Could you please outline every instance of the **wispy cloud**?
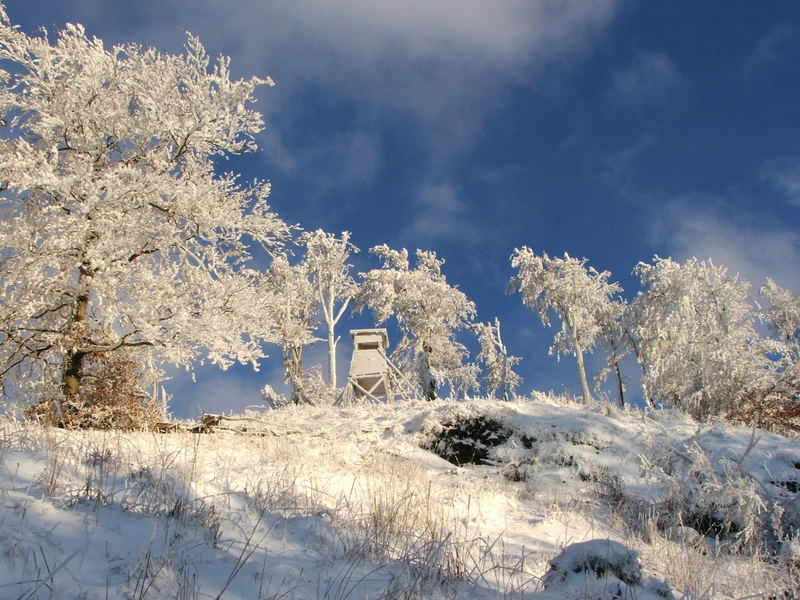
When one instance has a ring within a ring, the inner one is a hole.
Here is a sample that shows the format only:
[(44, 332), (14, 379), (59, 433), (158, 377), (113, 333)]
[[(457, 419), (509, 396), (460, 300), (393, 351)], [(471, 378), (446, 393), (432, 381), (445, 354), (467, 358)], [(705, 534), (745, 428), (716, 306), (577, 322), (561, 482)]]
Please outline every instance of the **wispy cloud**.
[(795, 205), (800, 206), (800, 159), (796, 158), (783, 158), (768, 161), (764, 164), (761, 171), (764, 178), (778, 191), (785, 195), (788, 200)]
[(415, 195), (414, 203), (417, 208), (416, 215), (409, 228), (403, 235), (412, 239), (424, 241), (447, 239), (459, 239), (472, 238), (477, 235), (478, 229), (470, 220), (467, 208), (459, 198), (457, 186), (448, 182), (432, 183), (428, 182), (419, 187)]
[(742, 70), (742, 76), (748, 77), (758, 73), (763, 69), (792, 56), (790, 49), (793, 44), (797, 46), (800, 33), (800, 27), (794, 24), (784, 22), (776, 25), (760, 38), (752, 52), (745, 61)]
[(664, 248), (667, 254), (680, 261), (694, 256), (699, 259), (711, 258), (715, 264), (726, 266), (731, 274), (737, 274), (751, 282), (756, 290), (768, 276), (787, 288), (799, 291), (797, 274), (800, 270), (800, 234), (797, 230), (758, 222), (729, 214), (724, 204), (717, 200), (694, 197), (684, 197), (668, 203), (654, 215), (653, 240), (656, 246)]
[(610, 154), (603, 161), (605, 179), (610, 183), (617, 185), (624, 190), (631, 186), (637, 160), (657, 143), (659, 138), (653, 131), (643, 130), (636, 140), (617, 151)]
[[(590, 45), (615, 11), (613, 2), (573, 3), (534, 2), (527, 0), (493, 3), (474, 0), (409, 0), (402, 2), (294, 0), (272, 3), (271, 13), (280, 15), (280, 28), (291, 32), (292, 53), (284, 51), (283, 44), (267, 41), (268, 51), (286, 58), (286, 76), (278, 80), (288, 96), (307, 86), (323, 89), (327, 95), (357, 107), (360, 122), (368, 122), (375, 128), (404, 129), (404, 138), (419, 147), (435, 165), (445, 164), (472, 148), (487, 116), (502, 107), (509, 84), (535, 85), (536, 70), (552, 60), (578, 52)], [(298, 52), (297, 39), (306, 41)]]
[(302, 152), (290, 152), (282, 135), (270, 135), (266, 137), (264, 148), (271, 166), (291, 175), (301, 175), (306, 183), (311, 183), (319, 194), (324, 194), (334, 187), (368, 184), (372, 182), (381, 163), (381, 142), (376, 133), (369, 131), (340, 132), (329, 138), (324, 138), (303, 146)]
[[(274, 163), (289, 169), (309, 152), (302, 138), (288, 135), (289, 129), (305, 122), (310, 99), (342, 106), (347, 129), (402, 130), (404, 139), (416, 145), (431, 163), (444, 164), (472, 149), (487, 116), (502, 106), (510, 85), (536, 85), (538, 70), (554, 61), (574, 56), (591, 47), (615, 14), (617, 0), (598, 0), (591, 2), (554, 2), (550, 0), (510, 0), (498, 3), (481, 0), (407, 0), (388, 2), (369, 0), (272, 0), (268, 2), (221, 3), (216, 0), (164, 0), (155, 7), (126, 10), (130, 16), (114, 30), (113, 20), (103, 16), (102, 6), (84, 13), (90, 20), (90, 30), (115, 33), (111, 38), (149, 43), (180, 45), (184, 29), (191, 29), (212, 49), (232, 56), (236, 74), (270, 74), (279, 85), (264, 93), (261, 107), (282, 139)], [(287, 155), (302, 155), (294, 161)]]
[(609, 86), (605, 93), (605, 97), (612, 105), (625, 109), (641, 109), (666, 103), (672, 98), (674, 93), (684, 84), (677, 67), (667, 54), (659, 52), (639, 51), (627, 65), (612, 74)]

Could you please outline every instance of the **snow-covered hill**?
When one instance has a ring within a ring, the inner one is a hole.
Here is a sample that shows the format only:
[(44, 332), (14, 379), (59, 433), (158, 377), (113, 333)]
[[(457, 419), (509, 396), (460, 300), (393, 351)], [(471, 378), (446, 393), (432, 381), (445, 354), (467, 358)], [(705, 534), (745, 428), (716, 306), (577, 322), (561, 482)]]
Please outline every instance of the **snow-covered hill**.
[(0, 598), (220, 598), (233, 599), (492, 598), (790, 598), (797, 583), (797, 531), (800, 526), (800, 443), (771, 434), (721, 424), (699, 425), (679, 413), (622, 411), (603, 405), (588, 407), (537, 394), (530, 400), (508, 403), (491, 401), (412, 403), (345, 407), (293, 407), (244, 415), (247, 433), (171, 434), (52, 430), (6, 421), (0, 425)]

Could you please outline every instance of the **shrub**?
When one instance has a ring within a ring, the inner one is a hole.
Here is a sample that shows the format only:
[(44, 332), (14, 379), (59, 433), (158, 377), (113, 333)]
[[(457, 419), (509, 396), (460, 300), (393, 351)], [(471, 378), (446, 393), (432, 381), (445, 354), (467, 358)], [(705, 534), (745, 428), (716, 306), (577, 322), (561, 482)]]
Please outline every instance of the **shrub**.
[(796, 375), (792, 377), (777, 378), (768, 388), (754, 391), (744, 397), (739, 405), (728, 412), (726, 419), (734, 423), (763, 428), (778, 434), (793, 437), (800, 437), (800, 382)]
[(492, 464), (488, 462), (490, 449), (503, 444), (511, 437), (512, 432), (497, 420), (487, 416), (457, 418), (444, 421), (431, 439), (423, 443), (422, 447), (432, 451), (442, 458), (457, 466), (468, 464)]
[(87, 358), (86, 372), (80, 394), (68, 397), (63, 394), (42, 400), (28, 407), (24, 412), (25, 417), (38, 421), (42, 424), (70, 429), (84, 429), (88, 428), (133, 430), (148, 428), (164, 418), (162, 410), (142, 389), (142, 374), (138, 363), (130, 357), (115, 357), (99, 353)]

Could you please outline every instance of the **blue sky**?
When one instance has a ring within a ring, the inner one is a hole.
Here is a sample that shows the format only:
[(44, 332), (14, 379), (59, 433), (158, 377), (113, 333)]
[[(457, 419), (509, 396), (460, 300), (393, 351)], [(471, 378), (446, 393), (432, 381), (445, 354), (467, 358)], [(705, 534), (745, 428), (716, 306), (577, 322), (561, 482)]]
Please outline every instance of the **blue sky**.
[[(258, 109), (265, 114), (269, 127), (258, 139), (262, 151), (226, 164), (247, 177), (268, 177), (273, 183), (272, 206), (284, 219), (310, 229), (349, 230), (363, 252), (355, 258), (356, 271), (377, 266), (365, 250), (377, 244), (434, 250), (446, 260), (445, 275), (476, 302), (481, 321), (500, 317), (510, 352), (522, 356), (523, 389), (578, 390), (572, 360), (557, 362), (546, 354), (552, 334), (517, 297), (504, 295), (513, 248), (526, 244), (536, 251), (585, 257), (599, 270), (609, 269), (631, 299), (638, 289), (631, 268), (656, 256), (711, 258), (759, 286), (767, 275), (796, 291), (800, 290), (800, 231), (796, 225), (800, 207), (800, 77), (800, 4), (786, 1), (565, 2), (454, 0), (203, 0), (124, 3), (113, 0), (7, 0), (9, 17), (29, 32), (42, 25), (52, 31), (77, 21), (108, 44), (131, 41), (179, 52), (187, 29), (200, 36), (210, 53), (231, 55), (235, 76), (270, 75), (278, 85), (260, 90)], [(172, 382), (177, 412), (236, 409), (258, 401), (259, 386), (280, 378), (279, 352), (258, 373), (199, 370), (195, 387), (181, 374)], [(367, 314), (342, 323), (341, 328), (371, 326)], [(322, 356), (322, 347), (309, 353), (309, 363)]]

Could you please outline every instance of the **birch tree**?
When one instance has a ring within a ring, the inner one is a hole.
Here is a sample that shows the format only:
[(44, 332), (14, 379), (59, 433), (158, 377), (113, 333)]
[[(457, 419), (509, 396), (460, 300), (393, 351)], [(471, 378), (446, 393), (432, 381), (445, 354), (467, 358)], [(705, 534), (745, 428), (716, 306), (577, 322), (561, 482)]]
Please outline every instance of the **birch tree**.
[(606, 353), (606, 366), (594, 377), (596, 390), (605, 381), (609, 373), (613, 372), (616, 386), (617, 398), (620, 407), (624, 406), (625, 400), (625, 385), (621, 367), (621, 362), (631, 349), (631, 339), (627, 327), (628, 305), (624, 299), (618, 298), (600, 304), (597, 308), (596, 318), (599, 327), (598, 338), (598, 344)]
[(598, 310), (622, 289), (618, 284), (608, 282), (610, 275), (609, 271), (598, 272), (594, 268), (586, 266), (587, 259), (576, 259), (565, 253), (563, 258), (551, 258), (544, 252), (540, 257), (527, 247), (515, 250), (511, 257), (511, 264), (518, 272), (509, 282), (508, 292), (520, 292), (524, 305), (536, 311), (545, 326), (550, 326), (550, 311), (555, 312), (561, 322), (561, 329), (556, 335), (550, 349), (551, 355), (573, 354), (576, 360), (583, 401), (588, 403), (591, 398), (584, 361), (584, 353), (592, 349), (600, 332)]
[(303, 263), (291, 265), (284, 254), (275, 257), (270, 267), (265, 274), (261, 288), (263, 297), (267, 299), (268, 326), (272, 329), (263, 335), (272, 340), (281, 348), (284, 366), (284, 379), (291, 387), (290, 398), (293, 403), (300, 403), (305, 401), (303, 390), (303, 352), (306, 346), (317, 341), (313, 333), (315, 328), (314, 315), (316, 304), (316, 297), (308, 276), (307, 266)]
[(351, 266), (348, 262), (350, 254), (359, 250), (350, 242), (350, 232), (343, 232), (339, 238), (320, 229), (313, 232), (304, 233), (299, 239), (306, 249), (304, 264), (312, 285), (326, 328), (326, 335), (328, 350), (328, 383), (331, 388), (336, 388), (336, 347), (339, 340), (335, 335), (335, 327), (345, 313), (358, 288), (349, 271)]
[(33, 37), (12, 26), (2, 14), (0, 30), (0, 100), (0, 175), (3, 191), (0, 206), (0, 374), (5, 384), (12, 374), (33, 385), (61, 389), (65, 395), (78, 395), (87, 356), (141, 347), (169, 362), (186, 365), (201, 357), (224, 367), (235, 361), (254, 364), (263, 355), (253, 321), (244, 304), (252, 291), (253, 273), (245, 269), (253, 243), (270, 251), (285, 235), (288, 227), (267, 207), (268, 183), (241, 184), (233, 173), (217, 174), (213, 159), (255, 150), (254, 135), (263, 129), (262, 115), (249, 108), (256, 87), (271, 84), (269, 79), (232, 80), (227, 57), (212, 62), (198, 39), (189, 34), (183, 55), (170, 55), (129, 43), (106, 49), (100, 39), (88, 37), (81, 25), (68, 25), (51, 40), (45, 31)]
[(502, 340), (499, 319), (495, 318), (494, 323), (476, 323), (474, 327), (480, 346), (480, 351), (477, 357), (478, 363), (482, 364), (485, 371), (484, 380), (484, 385), (487, 395), (493, 395), (499, 392), (502, 399), (509, 402), (521, 381), (521, 377), (513, 371), (513, 366), (520, 362), (521, 358), (508, 355), (507, 349)]
[(416, 265), (411, 268), (407, 249), (394, 250), (382, 244), (369, 250), (383, 261), (383, 267), (361, 274), (362, 284), (358, 299), (359, 306), (369, 308), (373, 313), (377, 325), (383, 324), (394, 314), (403, 337), (391, 355), (417, 384), (420, 394), (429, 400), (435, 400), (439, 384), (450, 384), (462, 390), (475, 388), (474, 369), (465, 369), (463, 364), (467, 354), (466, 348), (455, 339), (455, 332), (468, 327), (476, 312), (474, 304), (458, 289), (449, 285), (441, 271), (443, 260), (437, 258), (435, 252), (416, 250)]

